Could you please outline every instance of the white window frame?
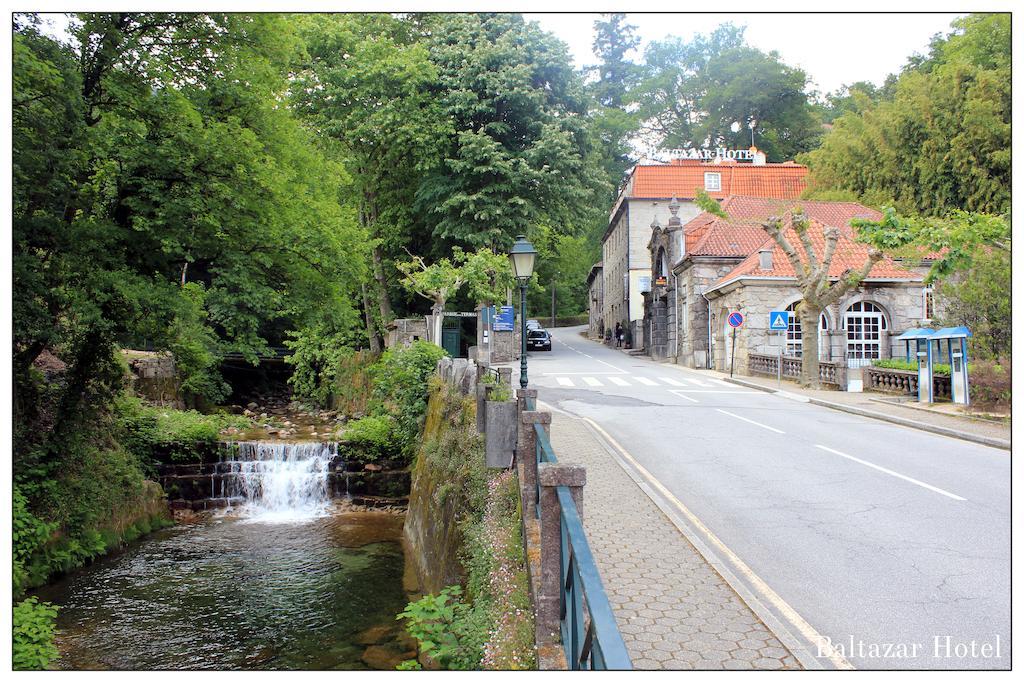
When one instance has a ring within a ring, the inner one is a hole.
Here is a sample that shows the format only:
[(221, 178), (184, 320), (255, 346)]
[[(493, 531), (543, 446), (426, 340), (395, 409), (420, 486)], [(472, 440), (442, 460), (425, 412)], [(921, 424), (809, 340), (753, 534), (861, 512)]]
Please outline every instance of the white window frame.
[(706, 191), (721, 191), (721, 173), (717, 172), (704, 172), (704, 186)]
[(859, 301), (849, 306), (844, 314), (843, 320), (846, 333), (846, 355), (849, 367), (854, 367), (869, 364), (871, 359), (881, 358), (883, 334), (887, 329), (887, 320), (885, 314), (879, 306), (869, 301)]
[(934, 293), (932, 287), (927, 287), (922, 289), (922, 310), (923, 314), (922, 321), (924, 323), (929, 323), (933, 320), (935, 307), (934, 300)]

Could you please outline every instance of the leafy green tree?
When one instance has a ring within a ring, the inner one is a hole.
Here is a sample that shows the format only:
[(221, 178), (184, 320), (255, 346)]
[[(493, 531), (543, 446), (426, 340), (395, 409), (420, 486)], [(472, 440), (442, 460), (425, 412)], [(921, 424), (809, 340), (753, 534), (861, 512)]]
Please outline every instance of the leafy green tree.
[(367, 237), (344, 200), (347, 172), (281, 104), (298, 45), (285, 22), (275, 15), (98, 13), (77, 16), (74, 48), (40, 34), (36, 18), (18, 15), (15, 22), (12, 135), (14, 164), (13, 213), (15, 416), (14, 476), (33, 516), (60, 529), (61, 548), (47, 550), (47, 562), (32, 567), (32, 582), (43, 581), (50, 570), (75, 566), (106, 548), (97, 531), (123, 506), (137, 504), (143, 493), (141, 462), (121, 448), (110, 423), (126, 372), (117, 347), (143, 345), (173, 351), (189, 389), (210, 398), (222, 397), (226, 389), (215, 368), (222, 353), (236, 350), (251, 359), (323, 316), (354, 323), (353, 292), (365, 275)]
[(978, 250), (969, 268), (939, 282), (935, 289), (936, 304), (942, 324), (950, 326), (965, 325), (971, 330), (973, 337), (970, 342), (971, 353), (976, 357), (992, 359), (1009, 358), (1012, 350), (1011, 261), (1010, 251), (991, 248)]
[(587, 85), (594, 100), (589, 116), (607, 178), (610, 182), (610, 203), (614, 201), (620, 183), (633, 162), (634, 153), (630, 143), (639, 131), (639, 120), (633, 107), (632, 94), (640, 79), (641, 67), (628, 59), (626, 55), (640, 44), (634, 26), (626, 22), (624, 14), (614, 13), (594, 22), (595, 37), (593, 43), (594, 54), (602, 61), (586, 70), (597, 79)]
[[(352, 190), (359, 209), (359, 222), (372, 237), (373, 282), (381, 323), (386, 324), (394, 317), (385, 255), (396, 256), (407, 246), (412, 219), (408, 210), (422, 171), (438, 164), (441, 140), (452, 133), (450, 120), (442, 116), (437, 100), (430, 92), (438, 77), (425, 46), (416, 40), (408, 22), (385, 14), (361, 14), (357, 15), (308, 15), (294, 19), (306, 44), (308, 60), (292, 85), (293, 100), (301, 114), (324, 136), (336, 142), (354, 174)], [(377, 334), (371, 323), (367, 328), (372, 340)]]
[(451, 245), (485, 246), (504, 251), (524, 228), (545, 221), (559, 225), (564, 232), (575, 232), (604, 210), (598, 198), (604, 187), (585, 117), (586, 99), (582, 81), (573, 70), (565, 45), (516, 14), (436, 14), (418, 18), (418, 26), (439, 76), (431, 91), (454, 132), (445, 141), (439, 165), (426, 171), (414, 202), (430, 229), (436, 254), (444, 254)]
[(929, 56), (910, 65), (894, 83), (892, 96), (873, 102), (865, 100), (835, 120), (833, 128), (820, 147), (800, 159), (811, 167), (814, 190), (848, 190), (874, 203), (894, 205), (901, 213), (940, 216), (954, 209), (995, 214), (1006, 212), (1010, 207), (1011, 105), (1009, 14), (972, 15), (955, 21), (953, 33), (933, 41)]
[(766, 54), (746, 45), (741, 27), (723, 23), (708, 36), (699, 35), (689, 42), (674, 37), (650, 43), (645, 54), (646, 71), (636, 95), (646, 133), (668, 148), (687, 148), (720, 146), (745, 148), (750, 146), (752, 121), (756, 146), (764, 152), (770, 161), (783, 161), (816, 147), (822, 129), (805, 92), (807, 78), (802, 70), (784, 64), (776, 52)]

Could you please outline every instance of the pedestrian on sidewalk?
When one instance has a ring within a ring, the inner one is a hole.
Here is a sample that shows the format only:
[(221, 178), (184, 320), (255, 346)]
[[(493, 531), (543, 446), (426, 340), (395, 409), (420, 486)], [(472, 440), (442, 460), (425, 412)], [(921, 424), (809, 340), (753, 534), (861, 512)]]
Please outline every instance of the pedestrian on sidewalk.
[(616, 348), (621, 348), (623, 340), (623, 330), (621, 324), (618, 322), (616, 322), (615, 328)]

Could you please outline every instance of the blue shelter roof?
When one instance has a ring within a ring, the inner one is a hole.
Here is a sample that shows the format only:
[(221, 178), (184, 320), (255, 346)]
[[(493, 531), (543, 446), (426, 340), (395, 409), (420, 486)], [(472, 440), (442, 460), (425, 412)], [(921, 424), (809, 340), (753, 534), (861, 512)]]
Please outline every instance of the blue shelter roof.
[(930, 328), (911, 328), (895, 338), (895, 340), (904, 340), (921, 339), (927, 337), (932, 337), (936, 332)]
[(931, 335), (931, 339), (969, 338), (973, 336), (969, 329), (965, 326), (958, 326), (939, 329)]

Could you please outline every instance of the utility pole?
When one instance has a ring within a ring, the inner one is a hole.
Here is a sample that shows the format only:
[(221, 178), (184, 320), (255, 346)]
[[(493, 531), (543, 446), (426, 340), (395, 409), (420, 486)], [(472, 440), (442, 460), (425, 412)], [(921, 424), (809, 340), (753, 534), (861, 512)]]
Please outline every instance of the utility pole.
[(556, 325), (556, 287), (558, 274), (557, 272), (553, 274), (551, 286), (552, 301), (551, 302), (551, 323), (550, 327), (554, 328)]

